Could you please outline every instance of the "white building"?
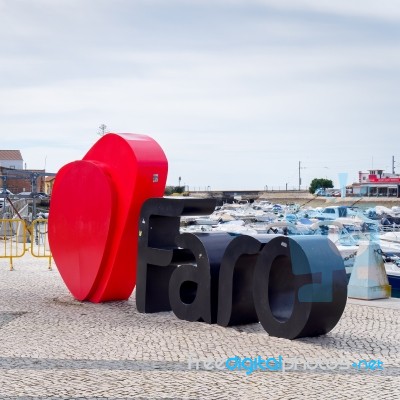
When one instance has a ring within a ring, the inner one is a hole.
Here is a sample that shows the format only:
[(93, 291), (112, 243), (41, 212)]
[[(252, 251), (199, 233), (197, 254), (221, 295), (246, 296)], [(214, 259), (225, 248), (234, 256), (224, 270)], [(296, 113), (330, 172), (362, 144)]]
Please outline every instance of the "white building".
[(0, 167), (15, 169), (19, 169), (22, 170), (23, 168), (23, 159), (20, 150), (0, 150)]
[(400, 175), (396, 174), (386, 173), (381, 169), (377, 169), (373, 170), (366, 172), (359, 171), (360, 196), (372, 196), (395, 197), (400, 198)]

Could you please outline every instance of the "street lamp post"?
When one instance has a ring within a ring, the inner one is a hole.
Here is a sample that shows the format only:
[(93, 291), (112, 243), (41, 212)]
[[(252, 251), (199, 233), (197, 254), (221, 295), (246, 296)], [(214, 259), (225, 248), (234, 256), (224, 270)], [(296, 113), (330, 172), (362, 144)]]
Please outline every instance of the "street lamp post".
[(299, 192), (301, 188), (301, 161), (299, 161), (299, 175), (298, 173), (299, 177), (299, 190), (298, 188)]

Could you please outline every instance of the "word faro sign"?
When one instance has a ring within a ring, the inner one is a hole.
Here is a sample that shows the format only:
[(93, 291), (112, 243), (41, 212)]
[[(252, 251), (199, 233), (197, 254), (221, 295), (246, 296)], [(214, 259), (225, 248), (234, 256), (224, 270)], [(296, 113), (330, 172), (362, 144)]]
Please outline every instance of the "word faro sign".
[(216, 208), (214, 199), (180, 198), (163, 198), (167, 175), (168, 163), (163, 151), (155, 141), (147, 136), (131, 134), (107, 134), (100, 139), (81, 160), (67, 164), (58, 172), (52, 194), (49, 222), (49, 240), (53, 256), (62, 278), (74, 297), (81, 301), (99, 302), (128, 299), (136, 285), (136, 301), (139, 312), (149, 313), (172, 310), (178, 318), (190, 321), (202, 321), (227, 326), (259, 322), (270, 335), (290, 339), (325, 334), (335, 326), (343, 313), (347, 297), (346, 276), (343, 261), (335, 245), (325, 237), (289, 237), (276, 235), (236, 236), (225, 233), (179, 233), (180, 217), (186, 215), (208, 215)]

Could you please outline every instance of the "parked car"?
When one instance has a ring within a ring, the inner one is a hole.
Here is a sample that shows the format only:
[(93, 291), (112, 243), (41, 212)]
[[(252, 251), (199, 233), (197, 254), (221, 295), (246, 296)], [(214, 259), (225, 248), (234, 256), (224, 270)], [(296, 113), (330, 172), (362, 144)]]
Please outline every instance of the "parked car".
[(37, 193), (29, 192), (21, 192), (16, 195), (19, 198), (26, 198), (30, 199), (34, 198), (42, 200), (48, 200), (49, 198), (49, 197), (46, 193), (42, 192), (35, 192)]
[(7, 189), (1, 188), (0, 189), (0, 207), (1, 209), (4, 205), (6, 201), (6, 197), (9, 196), (13, 196), (13, 193)]
[(326, 192), (325, 188), (318, 188), (314, 193), (315, 196), (326, 196)]
[(44, 192), (37, 192), (38, 195), (43, 199), (49, 199), (50, 197), (51, 196)]
[(0, 197), (2, 197), (2, 195), (6, 194), (10, 196), (14, 194), (10, 191), (10, 190), (2, 188), (0, 188)]

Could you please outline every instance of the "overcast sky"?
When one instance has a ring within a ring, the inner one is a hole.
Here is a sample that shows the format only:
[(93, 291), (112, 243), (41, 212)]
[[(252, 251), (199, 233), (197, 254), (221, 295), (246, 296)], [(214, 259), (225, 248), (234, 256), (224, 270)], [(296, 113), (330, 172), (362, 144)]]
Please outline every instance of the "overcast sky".
[(398, 0), (46, 0), (0, 0), (0, 149), (20, 149), (28, 168), (43, 168), (54, 173), (64, 164), (81, 158), (97, 139), (98, 126), (105, 123), (109, 131), (147, 134), (157, 140), (165, 152), (169, 162), (168, 184), (178, 185), (179, 175), (189, 188), (234, 189), (256, 189), (298, 186), (299, 160), (303, 187), (315, 177), (330, 178), (339, 186), (338, 173), (348, 173), (348, 183), (357, 179), (357, 172), (375, 167), (391, 170), (392, 155), (397, 159), (400, 173), (400, 8)]

